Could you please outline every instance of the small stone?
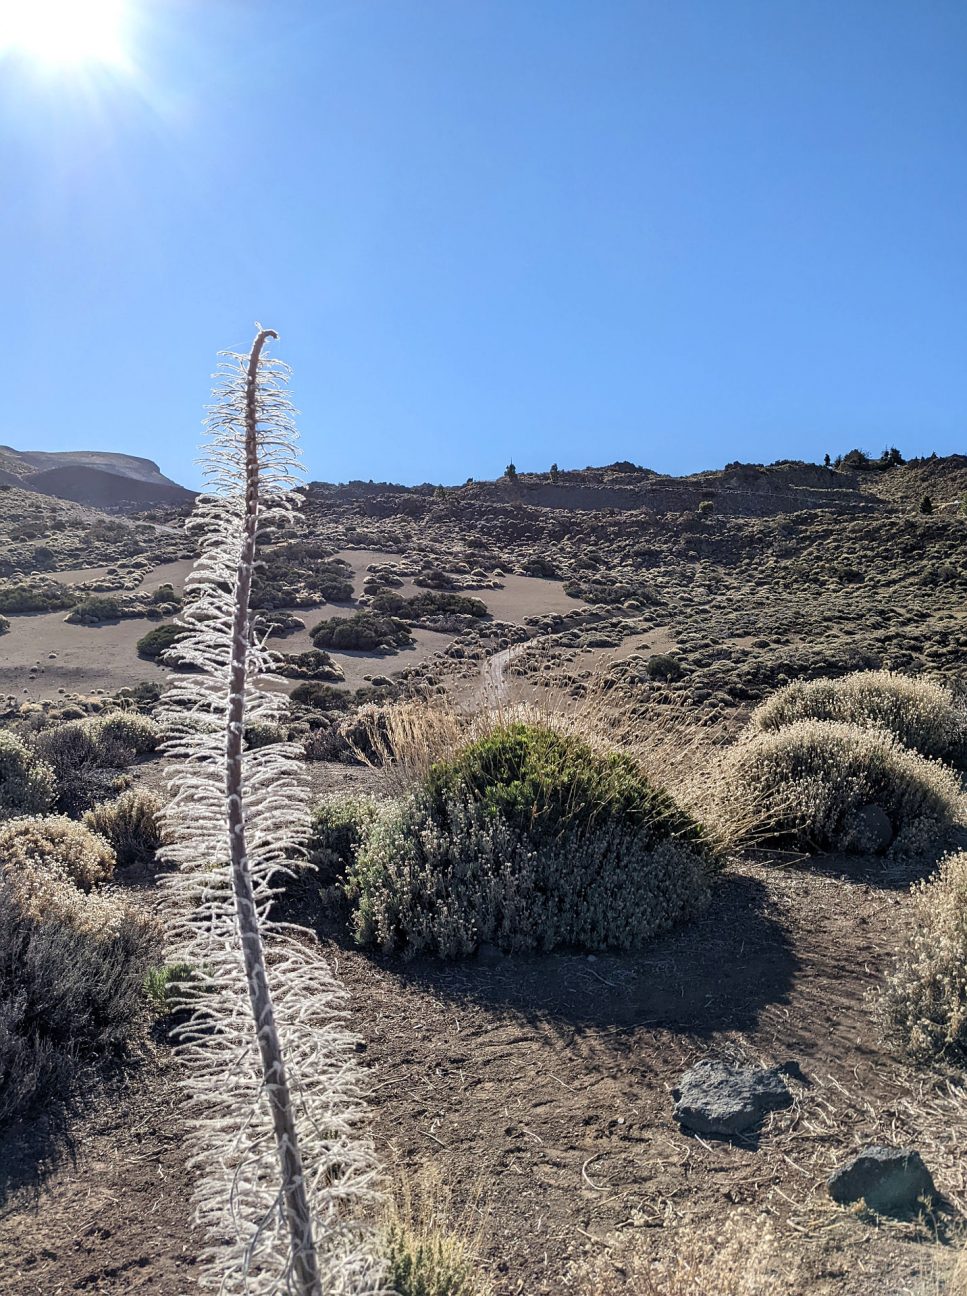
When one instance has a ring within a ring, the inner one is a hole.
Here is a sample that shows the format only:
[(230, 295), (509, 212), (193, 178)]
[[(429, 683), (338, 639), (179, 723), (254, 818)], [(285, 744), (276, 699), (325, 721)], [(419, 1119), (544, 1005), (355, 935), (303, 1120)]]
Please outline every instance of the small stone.
[(479, 945), (476, 952), (476, 958), (478, 962), (484, 966), (493, 966), (499, 963), (503, 960), (503, 955), (501, 950), (495, 944), (488, 942), (484, 942)]
[(917, 1150), (871, 1145), (837, 1169), (827, 1181), (830, 1194), (834, 1201), (844, 1205), (864, 1200), (870, 1209), (886, 1215), (908, 1215), (916, 1212), (922, 1200), (931, 1201), (937, 1194), (931, 1174)]
[(734, 1065), (720, 1060), (703, 1060), (692, 1067), (684, 1074), (676, 1094), (675, 1117), (683, 1127), (698, 1133), (725, 1135), (735, 1135), (754, 1128), (769, 1111), (782, 1109), (792, 1104), (792, 1096), (777, 1069)]

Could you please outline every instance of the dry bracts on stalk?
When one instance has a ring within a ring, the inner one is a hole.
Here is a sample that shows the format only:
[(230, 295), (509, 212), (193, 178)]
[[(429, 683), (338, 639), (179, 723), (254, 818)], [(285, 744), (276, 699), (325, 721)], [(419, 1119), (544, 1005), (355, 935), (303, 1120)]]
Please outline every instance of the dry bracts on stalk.
[(204, 1287), (226, 1293), (293, 1293), (297, 1296), (359, 1296), (381, 1290), (381, 1274), (367, 1222), (372, 1212), (375, 1173), (343, 991), (308, 933), (270, 920), (273, 880), (300, 855), (309, 820), (298, 750), (283, 742), (246, 751), (243, 740), (246, 726), (283, 720), (288, 700), (264, 685), (273, 657), (253, 635), (250, 596), (260, 530), (292, 518), (300, 476), (287, 367), (263, 354), (271, 331), (260, 330), (249, 355), (229, 354), (219, 368), (204, 463), (209, 493), (200, 497), (189, 525), (199, 544), (199, 556), (188, 582), (179, 657), (194, 669), (172, 677), (165, 699), (173, 800), (167, 812), (167, 860), (175, 866), (170, 959), (191, 969), (181, 992), (188, 1019), (178, 1032), (194, 1129), (198, 1216), (208, 1238)]

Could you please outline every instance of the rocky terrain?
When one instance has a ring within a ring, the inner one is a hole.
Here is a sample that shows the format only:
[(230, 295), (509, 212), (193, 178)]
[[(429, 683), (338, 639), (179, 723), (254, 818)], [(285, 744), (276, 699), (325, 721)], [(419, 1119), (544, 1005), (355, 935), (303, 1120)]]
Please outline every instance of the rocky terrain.
[[(736, 1296), (774, 1289), (818, 1296), (955, 1292), (946, 1282), (967, 1220), (967, 1181), (959, 1146), (967, 1112), (958, 1071), (916, 1067), (884, 1040), (870, 1001), (916, 924), (908, 891), (964, 829), (911, 859), (828, 851), (817, 858), (753, 843), (733, 849), (706, 913), (639, 952), (509, 953), (488, 945), (466, 960), (402, 959), (354, 944), (344, 916), (309, 882), (286, 898), (348, 984), (373, 1104), (378, 1155), (392, 1176), (416, 1176), (435, 1163), (462, 1210), (473, 1204), (481, 1293), (693, 1293), (631, 1286), (629, 1244), (649, 1260), (673, 1251), (682, 1232), (717, 1238), (735, 1226), (777, 1234), (770, 1287), (719, 1288)], [(255, 598), (293, 703), (287, 736), (302, 744), (314, 796), (388, 795), (384, 770), (365, 762), (366, 720), (399, 700), (445, 698), (458, 710), (526, 703), (567, 712), (594, 703), (609, 735), (672, 732), (673, 744), (656, 750), (670, 783), (734, 741), (755, 706), (787, 683), (880, 668), (942, 683), (961, 696), (966, 673), (967, 457), (872, 461), (854, 451), (835, 464), (740, 465), (675, 479), (627, 463), (448, 486), (313, 482), (305, 489), (302, 529), (271, 537)], [(175, 623), (193, 555), (184, 527), (191, 498), (147, 461), (120, 456), (22, 454), (0, 450), (0, 698), (4, 727), (27, 738), (125, 706), (150, 716), (177, 646)], [(122, 1060), (90, 1068), (67, 1113), (41, 1112), (0, 1145), (0, 1295), (85, 1291), (180, 1296), (195, 1289), (200, 1241), (190, 1221), (189, 1139), (169, 1099), (177, 1070), (162, 1018)], [(785, 1095), (754, 1129), (737, 1135), (675, 1119), (675, 1093), (689, 1067), (708, 1058), (769, 1073)], [(899, 1217), (831, 1199), (826, 1179), (864, 1147), (880, 1144), (918, 1149), (938, 1188), (933, 1211)], [(152, 913), (164, 902), (151, 861), (118, 869), (114, 886)], [(147, 753), (123, 774), (133, 787), (163, 793), (161, 761)]]

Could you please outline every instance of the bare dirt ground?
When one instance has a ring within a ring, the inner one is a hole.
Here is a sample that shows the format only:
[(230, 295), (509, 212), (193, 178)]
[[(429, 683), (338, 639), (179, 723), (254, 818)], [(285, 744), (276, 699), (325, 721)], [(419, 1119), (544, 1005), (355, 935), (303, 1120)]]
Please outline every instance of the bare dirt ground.
[[(579, 1263), (634, 1229), (657, 1254), (674, 1246), (675, 1230), (691, 1221), (713, 1233), (737, 1212), (772, 1217), (788, 1263), (801, 1265), (800, 1291), (809, 1296), (924, 1293), (948, 1242), (960, 1228), (967, 1190), (959, 1146), (966, 1110), (885, 1056), (866, 999), (904, 920), (903, 887), (911, 879), (832, 860), (812, 870), (745, 861), (724, 874), (706, 917), (637, 957), (529, 956), (501, 958), (492, 966), (374, 958), (350, 947), (341, 917), (319, 912), (311, 887), (292, 897), (293, 911), (316, 927), (323, 948), (350, 989), (372, 1096), (378, 1153), (386, 1168), (416, 1177), (433, 1162), (453, 1191), (455, 1205), (476, 1201), (483, 1239), (482, 1262), (500, 1296), (577, 1291)], [(51, 1154), (51, 1140), (36, 1129), (0, 1149), (8, 1196), (0, 1224), (0, 1295), (80, 1291), (180, 1296), (193, 1290), (199, 1242), (190, 1225), (190, 1142), (174, 1111), (175, 1066), (162, 1041), (95, 1098), (92, 1109), (71, 1124), (71, 1144), (46, 1171), (34, 1162)], [(672, 1090), (686, 1066), (710, 1053), (785, 1065), (797, 1102), (752, 1139), (734, 1143), (686, 1136), (672, 1120)], [(892, 1223), (832, 1206), (823, 1184), (834, 1165), (864, 1143), (877, 1140), (918, 1146), (930, 1164), (947, 1203), (930, 1222)], [(154, 904), (158, 896), (149, 874), (129, 879)], [(340, 785), (366, 776), (329, 767)]]

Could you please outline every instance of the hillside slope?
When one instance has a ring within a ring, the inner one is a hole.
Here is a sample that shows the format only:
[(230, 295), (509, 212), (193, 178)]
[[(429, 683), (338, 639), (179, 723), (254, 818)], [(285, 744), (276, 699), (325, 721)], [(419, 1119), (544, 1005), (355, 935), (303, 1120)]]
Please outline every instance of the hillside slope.
[(194, 494), (161, 473), (157, 464), (146, 458), (110, 452), (92, 451), (49, 452), (43, 451), (20, 451), (8, 446), (0, 446), (0, 481), (26, 489), (108, 510), (126, 511), (161, 504), (190, 503)]

